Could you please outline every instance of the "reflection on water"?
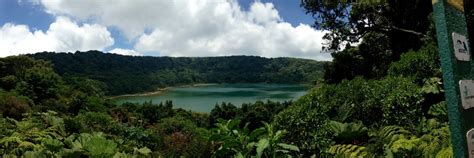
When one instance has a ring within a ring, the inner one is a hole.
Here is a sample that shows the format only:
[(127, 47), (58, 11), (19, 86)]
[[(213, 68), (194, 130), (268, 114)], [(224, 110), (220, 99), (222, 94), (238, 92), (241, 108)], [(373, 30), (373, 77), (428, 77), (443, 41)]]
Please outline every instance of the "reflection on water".
[(151, 100), (154, 103), (164, 102), (166, 100), (172, 100), (175, 107), (200, 112), (210, 112), (216, 103), (229, 102), (239, 107), (243, 103), (252, 103), (259, 100), (264, 101), (268, 100), (277, 101), (295, 100), (306, 93), (309, 87), (304, 85), (284, 84), (220, 84), (218, 85), (210, 85), (194, 87), (180, 87), (172, 88), (160, 94), (147, 96), (127, 96), (116, 98), (115, 101), (120, 104), (126, 102), (131, 102), (140, 103)]

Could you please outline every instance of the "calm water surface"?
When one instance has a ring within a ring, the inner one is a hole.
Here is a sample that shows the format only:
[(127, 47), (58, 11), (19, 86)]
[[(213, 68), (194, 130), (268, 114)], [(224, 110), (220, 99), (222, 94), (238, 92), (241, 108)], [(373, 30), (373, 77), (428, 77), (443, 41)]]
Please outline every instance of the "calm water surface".
[(282, 84), (220, 84), (216, 85), (209, 85), (193, 87), (175, 87), (156, 95), (144, 96), (125, 96), (114, 99), (119, 104), (126, 102), (142, 103), (150, 100), (154, 103), (159, 103), (168, 100), (172, 100), (175, 108), (180, 108), (200, 112), (210, 112), (216, 103), (229, 102), (237, 106), (241, 106), (242, 103), (253, 103), (257, 101), (264, 101), (268, 100), (277, 101), (282, 101), (295, 100), (306, 93), (310, 87), (306, 85)]

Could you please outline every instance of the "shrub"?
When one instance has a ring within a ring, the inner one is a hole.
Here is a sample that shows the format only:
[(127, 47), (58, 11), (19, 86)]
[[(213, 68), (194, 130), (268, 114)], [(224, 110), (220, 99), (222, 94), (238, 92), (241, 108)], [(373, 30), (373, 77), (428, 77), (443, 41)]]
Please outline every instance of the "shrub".
[(298, 99), (292, 106), (275, 116), (273, 123), (275, 130), (285, 130), (288, 132), (284, 138), (284, 142), (298, 146), (302, 154), (306, 157), (313, 155), (315, 153), (319, 155), (323, 155), (326, 148), (328, 148), (331, 143), (330, 139), (329, 130), (327, 124), (329, 118), (326, 114), (328, 108), (318, 103), (316, 97), (315, 93), (310, 93)]
[(31, 109), (32, 101), (26, 97), (20, 96), (18, 96), (12, 93), (8, 93), (2, 92), (0, 89), (0, 114), (4, 116), (4, 117), (8, 117), (12, 118), (19, 119), (23, 117), (22, 114), (30, 111)]
[(77, 121), (79, 125), (80, 123), (80, 127), (79, 131), (82, 133), (83, 132), (92, 132), (97, 131), (95, 132), (104, 131), (108, 131), (112, 126), (115, 122), (113, 121), (112, 117), (105, 113), (91, 112), (85, 112), (87, 113), (82, 113), (78, 115), (74, 118), (74, 121)]

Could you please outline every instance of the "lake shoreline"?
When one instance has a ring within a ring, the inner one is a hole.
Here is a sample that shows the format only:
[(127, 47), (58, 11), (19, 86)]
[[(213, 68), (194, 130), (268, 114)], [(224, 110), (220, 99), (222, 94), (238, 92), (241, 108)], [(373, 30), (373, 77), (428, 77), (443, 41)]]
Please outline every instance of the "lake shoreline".
[[(148, 93), (135, 94), (134, 96), (126, 97), (118, 97), (110, 100), (121, 106), (124, 103), (134, 103), (139, 105), (146, 102), (159, 103), (163, 103), (167, 101), (172, 101), (174, 108), (180, 108), (193, 111), (208, 113), (217, 105), (221, 105), (222, 102), (229, 103), (239, 108), (243, 104), (254, 103), (258, 101), (264, 101), (283, 102), (292, 100), (296, 100), (307, 93), (310, 88), (307, 84), (279, 84), (257, 83), (242, 83), (230, 84), (226, 83), (218, 84), (209, 84), (193, 84), (176, 86), (172, 89), (171, 87), (159, 89), (159, 91)], [(148, 96), (142, 96), (144, 95), (150, 95)]]
[(158, 95), (172, 88), (189, 87), (197, 87), (204, 86), (219, 85), (219, 83), (197, 83), (195, 84), (190, 84), (175, 86), (171, 86), (162, 88), (158, 88), (157, 90), (149, 92), (138, 93), (132, 94), (126, 94), (114, 96), (107, 96), (104, 98), (109, 99), (114, 99), (122, 97), (129, 97), (146, 96), (151, 96)]

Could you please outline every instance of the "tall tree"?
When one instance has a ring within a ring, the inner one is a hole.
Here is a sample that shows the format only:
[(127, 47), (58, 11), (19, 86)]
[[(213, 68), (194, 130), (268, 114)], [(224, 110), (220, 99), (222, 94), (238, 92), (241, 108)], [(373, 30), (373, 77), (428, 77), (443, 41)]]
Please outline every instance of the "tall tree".
[(430, 23), (427, 16), (432, 12), (431, 0), (413, 0), (409, 1), (401, 0), (339, 0), (335, 1), (331, 0), (301, 0), (301, 6), (316, 19), (314, 25), (317, 29), (329, 30), (330, 32), (326, 34), (324, 38), (330, 41), (325, 49), (335, 51), (345, 47), (343, 45), (353, 42), (357, 42), (367, 34), (373, 32), (381, 33), (387, 35), (391, 41), (392, 45), (391, 49), (397, 52), (404, 52), (412, 48), (419, 47), (421, 40), (425, 35)]
[[(326, 30), (329, 32), (323, 37), (327, 42), (324, 47), (326, 51), (333, 52), (334, 62), (326, 66), (325, 80), (329, 83), (337, 83), (344, 79), (351, 79), (359, 75), (368, 78), (378, 78), (385, 75), (389, 64), (393, 61), (398, 60), (401, 54), (410, 50), (418, 50), (425, 40), (429, 35), (430, 25), (431, 23), (429, 18), (432, 11), (431, 0), (414, 0), (410, 1), (396, 0), (340, 0), (336, 1), (324, 0), (301, 0), (301, 6), (316, 19), (313, 26), (318, 29)], [(353, 46), (356, 44), (361, 44), (356, 47)], [(347, 50), (341, 51), (342, 47)]]

